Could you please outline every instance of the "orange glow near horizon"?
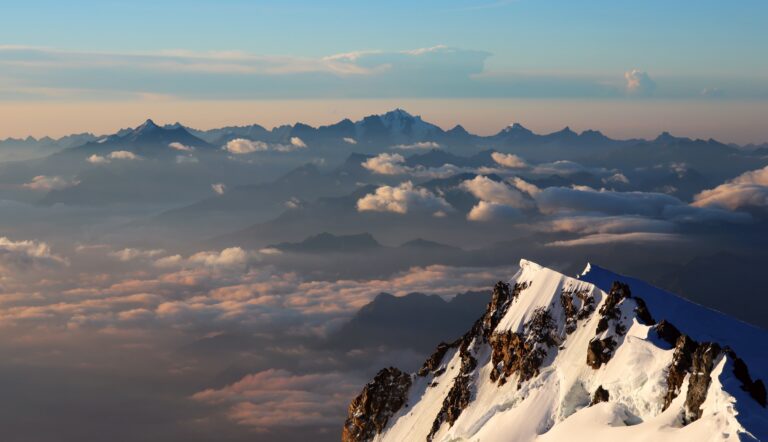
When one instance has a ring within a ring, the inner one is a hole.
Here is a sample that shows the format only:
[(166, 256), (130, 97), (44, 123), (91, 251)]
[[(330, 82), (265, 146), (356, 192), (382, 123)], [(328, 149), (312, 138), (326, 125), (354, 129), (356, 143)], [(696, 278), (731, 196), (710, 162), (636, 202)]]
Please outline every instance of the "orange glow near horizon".
[(722, 101), (604, 100), (437, 99), (319, 100), (194, 101), (170, 100), (102, 101), (73, 103), (63, 102), (0, 102), (0, 140), (8, 137), (45, 136), (58, 137), (72, 133), (89, 132), (106, 135), (125, 127), (133, 127), (150, 117), (160, 124), (179, 122), (188, 126), (203, 129), (234, 125), (259, 124), (268, 128), (300, 121), (314, 126), (334, 123), (344, 118), (358, 119), (366, 115), (381, 113), (400, 107), (446, 129), (459, 123), (471, 132), (483, 135), (495, 133), (512, 122), (518, 122), (536, 132), (547, 133), (569, 126), (574, 130), (597, 129), (614, 138), (653, 137), (663, 131), (669, 131), (676, 135), (700, 138), (715, 138), (723, 142), (760, 143), (768, 141), (768, 128), (764, 117), (768, 112), (768, 102)]

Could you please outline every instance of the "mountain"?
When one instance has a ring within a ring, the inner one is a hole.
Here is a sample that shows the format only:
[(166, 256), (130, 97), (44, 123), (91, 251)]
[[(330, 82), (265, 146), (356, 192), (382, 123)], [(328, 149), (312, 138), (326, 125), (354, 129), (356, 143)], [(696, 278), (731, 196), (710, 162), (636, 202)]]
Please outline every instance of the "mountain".
[(509, 441), (715, 441), (768, 440), (768, 418), (764, 378), (768, 371), (768, 333), (635, 280), (592, 265), (575, 279), (523, 259), (518, 272), (509, 283), (498, 282), (485, 312), (464, 336), (452, 343), (440, 345), (415, 374), (408, 374), (392, 367), (381, 370), (349, 406), (349, 415), (343, 427), (342, 441), (445, 441), (452, 440)]
[(126, 150), (144, 157), (166, 156), (175, 157), (179, 152), (169, 147), (170, 143), (177, 143), (193, 149), (211, 150), (213, 146), (205, 141), (193, 135), (182, 125), (176, 124), (163, 127), (159, 126), (151, 119), (147, 119), (144, 123), (131, 130), (123, 130), (115, 134), (66, 150), (70, 152), (107, 153), (116, 150)]
[(354, 124), (357, 139), (367, 142), (379, 142), (404, 143), (422, 141), (430, 141), (437, 137), (441, 136), (444, 132), (440, 127), (424, 121), (420, 116), (414, 116), (399, 108), (381, 115), (371, 115), (364, 118)]
[(398, 297), (385, 293), (380, 294), (372, 301), (360, 309), (352, 318), (330, 337), (329, 341), (334, 346), (348, 350), (357, 348), (385, 346), (401, 349), (405, 347), (421, 351), (429, 351), (436, 340), (459, 337), (483, 311), (490, 298), (490, 292), (468, 292), (459, 294), (448, 300), (436, 295), (428, 295), (420, 293), (413, 293)]
[(331, 253), (362, 252), (382, 247), (370, 233), (365, 233), (350, 235), (335, 235), (325, 232), (320, 234), (309, 237), (300, 242), (295, 243), (285, 242), (269, 246), (276, 249), (287, 252), (302, 253)]

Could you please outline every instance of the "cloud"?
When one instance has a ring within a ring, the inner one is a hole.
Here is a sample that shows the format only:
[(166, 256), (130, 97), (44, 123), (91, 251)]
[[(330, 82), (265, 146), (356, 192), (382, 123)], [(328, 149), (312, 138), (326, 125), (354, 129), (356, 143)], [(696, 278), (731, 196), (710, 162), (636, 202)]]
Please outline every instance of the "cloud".
[(121, 261), (126, 262), (135, 260), (140, 259), (147, 259), (154, 258), (165, 253), (164, 249), (150, 249), (150, 250), (131, 248), (126, 248), (121, 250), (110, 253), (110, 256), (114, 257)]
[(256, 141), (239, 138), (231, 140), (225, 145), (223, 149), (233, 154), (238, 155), (250, 154), (257, 152), (273, 151), (282, 152), (292, 152), (301, 149), (306, 149), (307, 147), (306, 143), (299, 137), (291, 137), (288, 144), (271, 144), (261, 141)]
[(735, 178), (712, 189), (705, 190), (694, 196), (694, 206), (726, 209), (730, 210), (749, 209), (768, 209), (768, 166), (764, 168), (747, 172)]
[(39, 268), (54, 268), (68, 265), (68, 260), (52, 253), (49, 245), (44, 242), (30, 240), (14, 241), (6, 237), (0, 237), (0, 273), (6, 273), (10, 271), (22, 271), (24, 272)]
[(481, 175), (479, 175), (471, 180), (466, 180), (461, 183), (459, 187), (481, 200), (497, 204), (506, 205), (515, 208), (529, 208), (533, 206), (533, 202), (516, 189), (503, 182), (498, 182)]
[(239, 138), (230, 140), (225, 146), (224, 149), (229, 152), (236, 155), (251, 154), (249, 153), (260, 152), (269, 150), (269, 146), (267, 143), (260, 141), (255, 141)]
[(588, 167), (576, 162), (568, 160), (560, 160), (552, 162), (537, 164), (530, 172), (536, 175), (542, 175), (546, 176), (553, 175), (559, 175), (563, 176), (572, 175), (578, 173), (589, 173), (598, 176), (604, 176), (608, 177), (614, 175), (618, 171), (611, 171), (604, 168)]
[(400, 154), (382, 153), (365, 161), (360, 165), (376, 174), (387, 175), (411, 175), (416, 177), (431, 178), (445, 178), (467, 170), (450, 164), (445, 164), (439, 167), (428, 167), (418, 166), (412, 167), (406, 165), (406, 159)]
[(222, 405), (227, 407), (226, 415), (236, 423), (261, 429), (278, 426), (304, 426), (336, 423), (343, 414), (350, 399), (360, 389), (361, 381), (345, 373), (334, 372), (297, 375), (284, 370), (270, 369), (245, 376), (239, 381), (220, 389), (210, 389), (198, 392), (192, 396), (193, 400), (213, 405)]
[(180, 151), (185, 152), (191, 152), (195, 150), (195, 148), (191, 146), (188, 146), (178, 142), (173, 142), (168, 145), (171, 149)]
[(629, 95), (640, 96), (652, 96), (656, 88), (656, 84), (647, 73), (633, 68), (633, 70), (625, 72), (624, 76), (626, 81), (626, 91)]
[(557, 241), (547, 244), (548, 246), (565, 247), (585, 246), (622, 243), (666, 242), (678, 241), (682, 239), (679, 235), (668, 233), (637, 232), (631, 233), (621, 233), (615, 234), (609, 233), (605, 233), (590, 235), (581, 238), (569, 240)]
[(211, 185), (212, 189), (215, 193), (219, 195), (223, 195), (225, 193), (226, 189), (226, 185), (222, 183), (216, 183)]
[(638, 232), (648, 232), (665, 233), (672, 232), (675, 228), (674, 223), (666, 220), (653, 219), (637, 216), (575, 216), (571, 217), (564, 217), (537, 224), (536, 229), (541, 231), (550, 232), (575, 233), (582, 234), (620, 234)]
[(458, 186), (480, 200), (468, 213), (467, 219), (474, 221), (488, 221), (516, 217), (521, 215), (520, 209), (528, 209), (534, 207), (533, 201), (518, 190), (504, 182), (498, 182), (484, 176), (479, 175), (471, 180), (465, 180)]
[(411, 211), (428, 211), (434, 213), (440, 211), (451, 211), (452, 207), (441, 197), (436, 195), (427, 189), (414, 186), (409, 180), (396, 187), (386, 186), (382, 186), (376, 189), (375, 193), (368, 194), (357, 201), (357, 210), (361, 212), (366, 211), (389, 212), (405, 214)]
[(307, 145), (301, 138), (297, 137), (291, 137), (290, 140), (290, 145), (298, 149), (307, 148)]
[(344, 136), (343, 141), (348, 144), (354, 145), (358, 144), (357, 140), (353, 138), (347, 137), (345, 137)]
[(94, 154), (87, 158), (87, 162), (94, 164), (105, 164), (109, 163), (113, 160), (129, 160), (133, 161), (142, 159), (140, 157), (129, 151), (122, 150), (118, 151), (114, 151), (109, 154), (105, 156)]
[(597, 212), (614, 215), (640, 215), (652, 217), (661, 217), (667, 206), (683, 205), (682, 201), (672, 196), (659, 193), (633, 192), (621, 192), (605, 190), (597, 190), (585, 187), (570, 188), (560, 187), (550, 187), (541, 191), (535, 198), (542, 213), (571, 212)]
[(441, 147), (439, 143), (431, 141), (425, 141), (423, 142), (418, 142), (410, 144), (401, 144), (392, 146), (393, 149), (404, 150), (419, 150), (434, 149), (438, 149)]
[(539, 187), (533, 184), (529, 183), (522, 179), (518, 177), (513, 177), (510, 181), (513, 186), (522, 192), (524, 192), (533, 197), (537, 196), (541, 191)]
[(39, 175), (34, 177), (31, 181), (22, 185), (22, 187), (32, 190), (41, 191), (45, 191), (56, 190), (74, 186), (80, 183), (76, 180), (68, 180), (59, 176), (51, 176)]
[(472, 221), (489, 221), (512, 218), (517, 218), (521, 216), (521, 211), (517, 208), (502, 204), (484, 201), (480, 201), (471, 209), (466, 218)]
[(105, 164), (110, 162), (108, 159), (103, 156), (102, 156), (94, 154), (90, 156), (89, 156), (86, 161), (92, 164)]
[(608, 183), (616, 183), (629, 184), (629, 179), (623, 174), (618, 172), (608, 177), (603, 179), (602, 181), (607, 184)]
[(175, 161), (178, 164), (194, 164), (199, 163), (199, 162), (198, 158), (192, 155), (177, 155)]
[(251, 260), (258, 258), (258, 254), (254, 252), (249, 252), (239, 247), (233, 247), (224, 249), (219, 252), (213, 251), (206, 251), (196, 253), (184, 259), (181, 255), (175, 255), (162, 258), (155, 261), (155, 266), (162, 268), (187, 268), (204, 267), (216, 269), (243, 269), (248, 265)]
[(520, 157), (516, 155), (512, 154), (508, 154), (497, 152), (493, 152), (491, 155), (492, 159), (498, 164), (504, 167), (509, 168), (523, 168), (527, 167), (527, 163)]
[(120, 151), (114, 151), (109, 154), (108, 157), (111, 160), (138, 160), (139, 158), (137, 155), (129, 151), (122, 150)]
[(384, 175), (399, 175), (408, 173), (410, 169), (405, 166), (405, 158), (400, 154), (396, 154), (382, 153), (363, 162), (362, 166), (374, 173)]

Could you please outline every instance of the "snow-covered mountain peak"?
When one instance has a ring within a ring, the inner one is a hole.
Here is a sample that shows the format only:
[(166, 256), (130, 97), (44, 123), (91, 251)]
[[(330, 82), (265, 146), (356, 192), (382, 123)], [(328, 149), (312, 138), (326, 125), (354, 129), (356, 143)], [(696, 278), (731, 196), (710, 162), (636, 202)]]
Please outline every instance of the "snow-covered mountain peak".
[(156, 129), (160, 128), (159, 127), (152, 119), (147, 119), (145, 122), (138, 126), (134, 129), (134, 132), (139, 133)]
[(768, 333), (640, 282), (591, 264), (575, 279), (527, 260), (521, 260), (519, 270), (508, 283), (497, 282), (486, 312), (464, 336), (455, 342), (440, 344), (418, 372), (409, 376), (393, 367), (382, 371), (351, 404), (343, 435), (343, 441), (461, 440), (502, 441), (727, 440), (759, 440), (768, 438), (768, 415), (765, 408), (766, 394), (764, 383), (768, 353)]

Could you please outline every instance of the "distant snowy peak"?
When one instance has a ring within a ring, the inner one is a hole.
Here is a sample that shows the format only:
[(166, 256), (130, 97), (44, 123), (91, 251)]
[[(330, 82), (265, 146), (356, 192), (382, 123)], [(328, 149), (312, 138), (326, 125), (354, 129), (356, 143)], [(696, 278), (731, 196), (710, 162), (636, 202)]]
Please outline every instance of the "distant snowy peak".
[(442, 129), (435, 125), (424, 121), (420, 116), (414, 116), (402, 109), (399, 108), (381, 115), (373, 115), (366, 117), (355, 123), (355, 127), (356, 137), (362, 139), (389, 136), (392, 142), (411, 141), (422, 141), (426, 140), (431, 136), (444, 133)]
[(721, 441), (768, 440), (768, 418), (764, 378), (768, 364), (768, 336), (766, 332), (697, 305), (643, 283), (591, 265), (576, 279), (528, 261), (522, 260), (519, 271), (509, 283), (497, 282), (486, 312), (465, 335), (456, 342), (440, 345), (415, 374), (407, 374), (393, 367), (382, 370), (351, 403), (343, 430), (342, 441), (453, 441), (457, 440), (502, 441)]

